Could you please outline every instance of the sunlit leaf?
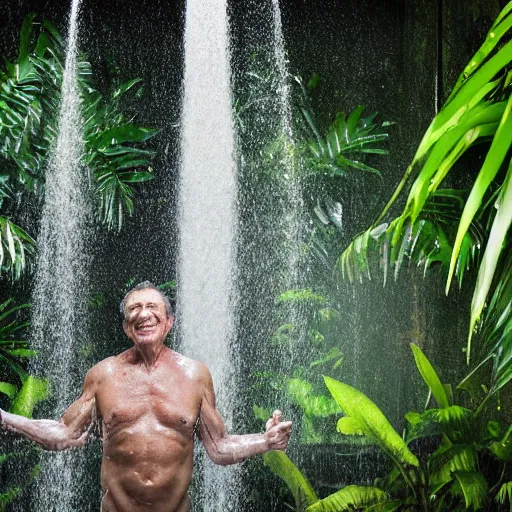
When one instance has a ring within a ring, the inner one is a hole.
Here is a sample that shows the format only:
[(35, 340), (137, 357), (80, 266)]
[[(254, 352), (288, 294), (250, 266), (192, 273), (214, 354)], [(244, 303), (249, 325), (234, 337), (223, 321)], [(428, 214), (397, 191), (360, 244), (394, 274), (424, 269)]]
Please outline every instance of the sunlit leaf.
[(357, 422), (365, 436), (379, 445), (384, 452), (400, 463), (418, 467), (419, 463), (417, 458), (409, 449), (403, 440), (394, 429), (379, 408), (368, 398), (362, 393), (348, 385), (328, 377), (324, 377), (325, 382), (329, 390), (340, 407), (346, 416), (354, 418)]
[(384, 502), (389, 499), (389, 495), (384, 491), (376, 487), (368, 487), (364, 486), (350, 485), (323, 499), (318, 501), (309, 507), (306, 512), (340, 512), (364, 509), (374, 504)]
[(306, 478), (284, 452), (278, 451), (271, 451), (263, 454), (263, 460), (270, 470), (285, 482), (293, 495), (298, 509), (302, 509), (318, 501), (318, 497)]

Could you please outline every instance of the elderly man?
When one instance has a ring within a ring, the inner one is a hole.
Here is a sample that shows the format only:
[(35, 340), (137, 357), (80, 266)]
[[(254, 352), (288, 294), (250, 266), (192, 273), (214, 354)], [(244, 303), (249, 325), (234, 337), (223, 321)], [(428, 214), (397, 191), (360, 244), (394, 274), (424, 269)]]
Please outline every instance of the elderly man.
[(269, 451), (286, 449), (291, 431), (291, 422), (281, 422), (279, 411), (275, 411), (272, 418), (268, 420), (265, 434), (229, 435), (215, 405), (215, 397), (210, 372), (204, 364), (187, 358), (164, 346), (164, 340), (174, 324), (168, 299), (152, 283), (146, 282), (137, 286), (126, 295), (121, 305), (124, 316), (123, 329), (135, 346), (116, 356), (107, 358), (93, 367), (86, 375), (82, 395), (67, 410), (59, 421), (29, 419), (1, 411), (1, 423), (4, 428), (21, 434), (49, 450), (60, 450), (83, 445), (94, 423), (98, 421), (102, 431), (103, 449), (101, 480), (103, 491), (102, 512), (185, 512), (191, 510), (187, 491), (192, 477), (194, 433), (201, 439), (210, 458), (217, 464), (226, 465), (240, 462), (251, 456)]

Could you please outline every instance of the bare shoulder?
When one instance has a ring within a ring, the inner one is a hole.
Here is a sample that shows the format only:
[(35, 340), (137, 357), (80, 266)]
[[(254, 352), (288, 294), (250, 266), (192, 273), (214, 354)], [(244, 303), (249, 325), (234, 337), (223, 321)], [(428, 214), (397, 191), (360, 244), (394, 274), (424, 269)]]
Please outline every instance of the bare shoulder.
[(89, 384), (97, 383), (101, 382), (107, 375), (111, 374), (113, 370), (117, 363), (115, 358), (117, 357), (113, 356), (103, 360), (99, 362), (95, 365), (88, 371), (85, 379), (85, 383), (91, 383)]
[(174, 351), (170, 350), (170, 354), (171, 358), (175, 361), (176, 365), (182, 369), (190, 379), (207, 384), (211, 382), (211, 375), (209, 370), (207, 366), (203, 363), (197, 360), (192, 359), (185, 356)]

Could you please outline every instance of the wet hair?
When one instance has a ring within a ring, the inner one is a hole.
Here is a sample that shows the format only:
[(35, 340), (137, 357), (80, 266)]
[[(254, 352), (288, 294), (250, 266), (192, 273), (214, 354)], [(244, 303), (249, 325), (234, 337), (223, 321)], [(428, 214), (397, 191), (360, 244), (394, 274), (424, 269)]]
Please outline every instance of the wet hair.
[(126, 303), (129, 296), (134, 292), (149, 289), (157, 291), (159, 293), (163, 300), (167, 316), (168, 317), (173, 316), (173, 311), (170, 302), (168, 298), (159, 288), (149, 281), (143, 281), (134, 287), (126, 293), (123, 299), (120, 304), (120, 312), (124, 319), (126, 318), (125, 311)]

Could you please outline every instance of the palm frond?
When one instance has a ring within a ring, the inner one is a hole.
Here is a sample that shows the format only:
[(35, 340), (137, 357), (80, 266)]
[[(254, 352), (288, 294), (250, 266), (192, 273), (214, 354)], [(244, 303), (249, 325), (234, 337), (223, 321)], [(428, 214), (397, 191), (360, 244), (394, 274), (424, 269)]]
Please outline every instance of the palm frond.
[(356, 170), (373, 173), (381, 176), (380, 171), (364, 162), (368, 154), (385, 154), (389, 152), (381, 146), (389, 138), (389, 134), (385, 129), (391, 123), (374, 123), (376, 113), (361, 119), (365, 106), (359, 106), (347, 116), (343, 112), (338, 113), (334, 122), (327, 131), (326, 135), (322, 137), (314, 122), (311, 113), (303, 107), (302, 113), (315, 138), (307, 143), (309, 168), (316, 172), (326, 172), (331, 175), (342, 176), (351, 170)]
[(15, 280), (19, 279), (24, 271), (30, 264), (36, 250), (36, 242), (23, 229), (15, 224), (6, 217), (0, 215), (0, 272), (7, 273)]

